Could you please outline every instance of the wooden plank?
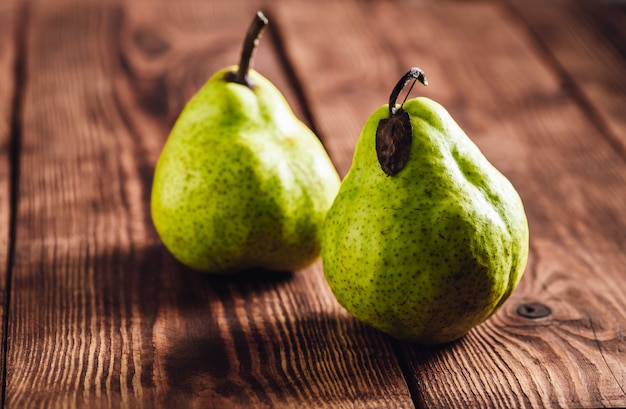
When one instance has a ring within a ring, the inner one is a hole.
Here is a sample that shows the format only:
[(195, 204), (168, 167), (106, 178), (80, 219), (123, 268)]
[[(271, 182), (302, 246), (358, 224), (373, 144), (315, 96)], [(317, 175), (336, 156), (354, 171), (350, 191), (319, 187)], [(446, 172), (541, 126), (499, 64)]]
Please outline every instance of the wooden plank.
[(389, 83), (396, 81), (405, 69), (385, 46), (380, 36), (372, 35), (370, 27), (363, 25), (369, 11), (353, 1), (343, 2), (325, 1), (308, 5), (301, 2), (279, 2), (271, 4), (270, 11), (279, 21), (282, 40), (296, 69), (305, 94), (310, 103), (315, 124), (339, 172), (343, 176), (348, 170), (354, 147), (354, 143), (362, 125), (372, 111), (388, 99)]
[[(622, 271), (626, 261), (626, 219), (622, 216), (626, 203), (626, 167), (623, 159), (579, 100), (561, 88), (561, 73), (554, 70), (520, 21), (505, 5), (489, 2), (430, 5), (343, 2), (329, 6), (329, 17), (321, 21), (306, 18), (319, 4), (289, 2), (275, 7), (285, 30), (293, 34), (285, 40), (324, 138), (341, 139), (328, 144), (337, 166), (345, 172), (351, 162), (351, 151), (363, 123), (374, 107), (384, 104), (395, 81), (409, 67), (416, 64), (425, 70), (431, 86), (414, 91), (442, 102), (488, 157), (518, 188), (528, 212), (531, 231), (531, 254), (527, 271), (517, 291), (498, 314), (460, 341), (444, 347), (428, 348), (397, 342), (397, 348), (406, 359), (408, 380), (418, 407), (579, 407), (624, 406), (626, 402), (626, 350), (624, 344), (626, 278)], [(516, 314), (517, 307), (535, 301), (549, 307), (553, 313), (546, 318), (531, 320)], [(317, 32), (335, 32), (333, 47), (323, 49), (313, 40)], [(554, 2), (552, 26), (575, 28)], [(613, 109), (624, 113), (623, 104)]]
[[(570, 2), (564, 5), (547, 4), (546, 6), (525, 2), (510, 3), (526, 22), (539, 43), (545, 47), (544, 51), (556, 69), (562, 71), (563, 85), (577, 99), (604, 134), (622, 155), (626, 157), (626, 84), (623, 80), (626, 67), (626, 5), (622, 2), (609, 2), (600, 7), (590, 2)], [(555, 26), (552, 21), (559, 18), (566, 18), (571, 24)]]
[[(16, 69), (18, 65), (19, 55), (18, 57), (20, 26), (22, 9), (17, 2), (12, 1), (0, 3), (0, 341), (0, 363), (2, 370), (0, 381), (4, 386), (4, 376), (6, 344), (6, 323), (10, 293), (9, 279), (11, 266), (10, 255), (12, 192), (12, 179), (16, 178), (12, 162), (14, 158), (12, 153), (15, 149), (15, 140), (20, 130), (15, 130), (16, 119), (19, 114), (19, 99), (17, 94), (20, 81), (16, 77)], [(1, 393), (4, 395), (4, 387)]]
[[(273, 407), (329, 406), (350, 408), (411, 407), (412, 401), (388, 339), (353, 320), (340, 310), (325, 283), (319, 263), (293, 274), (257, 277), (255, 272), (239, 278), (209, 277), (183, 268), (164, 249), (152, 227), (149, 214), (149, 193), (153, 169), (170, 127), (184, 103), (215, 69), (236, 62), (242, 37), (256, 5), (251, 2), (80, 2), (50, 2), (42, 0), (32, 3), (26, 27), (26, 80), (23, 103), (21, 166), (7, 361), (6, 398), (7, 407)], [(256, 67), (284, 89), (289, 83), (269, 42), (265, 42), (258, 54)]]

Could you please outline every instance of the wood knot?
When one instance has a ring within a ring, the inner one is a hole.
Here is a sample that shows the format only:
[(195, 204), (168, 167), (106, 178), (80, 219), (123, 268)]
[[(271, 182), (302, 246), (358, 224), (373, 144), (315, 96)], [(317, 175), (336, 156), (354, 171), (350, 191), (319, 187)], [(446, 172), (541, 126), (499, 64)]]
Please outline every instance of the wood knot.
[(538, 302), (534, 302), (530, 303), (524, 303), (519, 305), (516, 310), (517, 314), (523, 317), (531, 319), (535, 319), (545, 317), (551, 314), (552, 312), (550, 308), (543, 304)]

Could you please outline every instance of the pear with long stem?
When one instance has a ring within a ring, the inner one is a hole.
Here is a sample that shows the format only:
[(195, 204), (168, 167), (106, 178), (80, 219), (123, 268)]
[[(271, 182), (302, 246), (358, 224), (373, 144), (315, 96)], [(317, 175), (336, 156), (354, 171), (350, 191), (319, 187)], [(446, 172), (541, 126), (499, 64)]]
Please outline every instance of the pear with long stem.
[(298, 270), (310, 264), (319, 256), (322, 222), (339, 188), (339, 177), (322, 144), (309, 128), (297, 119), (283, 96), (270, 81), (251, 68), (253, 54), (268, 20), (258, 11), (246, 35), (239, 65), (225, 68), (214, 74), (184, 107), (172, 130), (156, 165), (151, 198), (151, 213), (155, 227), (164, 244), (179, 261), (191, 268), (210, 273), (226, 273), (252, 269), (286, 271)]

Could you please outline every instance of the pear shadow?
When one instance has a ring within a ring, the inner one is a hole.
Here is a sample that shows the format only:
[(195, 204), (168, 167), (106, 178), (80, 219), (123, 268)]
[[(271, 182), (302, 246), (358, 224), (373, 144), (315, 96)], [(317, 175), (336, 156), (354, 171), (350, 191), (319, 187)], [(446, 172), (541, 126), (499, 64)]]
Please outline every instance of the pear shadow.
[(149, 368), (165, 374), (168, 386), (168, 398), (174, 407), (188, 399), (194, 400), (199, 391), (209, 390), (229, 401), (237, 401), (240, 407), (250, 406), (246, 396), (242, 395), (240, 386), (228, 376), (237, 361), (248, 366), (252, 359), (247, 347), (249, 335), (240, 320), (246, 319), (256, 326), (255, 319), (249, 315), (277, 303), (277, 293), (290, 284), (298, 272), (251, 269), (236, 273), (216, 275), (197, 271), (181, 264), (160, 242), (144, 249), (134, 258), (138, 259), (135, 283), (130, 286), (138, 293), (135, 305), (139, 305), (145, 330), (141, 338), (153, 341), (148, 355), (154, 365)]
[(426, 399), (422, 390), (425, 384), (422, 373), (432, 373), (432, 371), (425, 371), (424, 368), (439, 365), (445, 366), (445, 359), (457, 349), (465, 336), (461, 338), (444, 344), (432, 345), (425, 345), (401, 340), (389, 337), (394, 349), (397, 361), (401, 369), (411, 396), (416, 407), (428, 407), (432, 403)]
[(389, 336), (392, 343), (400, 364), (406, 369), (406, 373), (416, 377), (418, 373), (418, 366), (431, 365), (436, 364), (447, 356), (455, 354), (458, 350), (466, 348), (465, 343), (467, 334), (460, 338), (452, 341), (441, 344), (436, 344), (430, 345), (400, 340)]
[(183, 266), (168, 253), (164, 256), (168, 261), (169, 268), (162, 272), (169, 282), (175, 282), (176, 291), (179, 296), (172, 307), (176, 307), (181, 314), (198, 309), (206, 309), (211, 302), (219, 302), (225, 305), (231, 305), (237, 300), (247, 304), (263, 298), (265, 292), (274, 291), (290, 283), (296, 273), (288, 271), (272, 271), (260, 269), (250, 269), (235, 273), (215, 274), (205, 273)]
[[(33, 269), (27, 270), (32, 279), (17, 283), (13, 290), (19, 294), (21, 284), (28, 287), (35, 296), (53, 288), (55, 295), (48, 304), (34, 303), (25, 297), (16, 297), (16, 302), (25, 304), (36, 314), (46, 314), (50, 311), (57, 311), (49, 318), (55, 322), (70, 319), (75, 315), (66, 313), (73, 310), (79, 316), (96, 316), (103, 328), (120, 326), (130, 313), (137, 314), (143, 337), (150, 340), (152, 327), (161, 311), (174, 312), (180, 316), (206, 311), (212, 299), (231, 304), (240, 299), (245, 303), (263, 297), (264, 291), (275, 291), (291, 282), (296, 273), (249, 270), (238, 274), (224, 275), (210, 275), (187, 268), (176, 260), (157, 238), (150, 238), (143, 245), (107, 247), (90, 254), (88, 245), (85, 252), (74, 251), (63, 253), (58, 252), (53, 259), (43, 260)], [(18, 270), (14, 273), (18, 277), (24, 274)]]
[[(284, 402), (300, 401), (301, 406), (308, 406), (312, 402), (301, 401), (309, 392), (316, 396), (333, 396), (341, 389), (345, 401), (366, 403), (371, 394), (367, 380), (376, 372), (384, 371), (393, 361), (394, 352), (383, 334), (344, 314), (304, 311), (303, 315), (292, 315), (278, 326), (270, 316), (256, 326), (245, 327), (231, 321), (227, 332), (206, 328), (194, 338), (184, 333), (172, 341), (165, 360), (167, 372), (172, 375), (170, 383), (175, 390), (171, 393), (187, 396), (198, 394), (198, 390), (209, 390), (212, 396), (225, 401), (235, 400), (239, 405), (251, 407), (260, 403), (269, 407), (278, 399)], [(396, 385), (390, 377), (378, 380), (382, 385), (375, 385), (389, 391)], [(365, 388), (360, 390), (354, 383)]]
[(460, 340), (453, 341), (448, 343), (436, 345), (427, 345), (409, 342), (391, 338), (391, 342), (397, 354), (398, 359), (401, 365), (406, 365), (411, 369), (409, 372), (415, 375), (419, 365), (429, 365), (439, 360), (441, 357), (454, 352), (454, 350), (459, 347), (457, 344)]
[(197, 271), (184, 266), (180, 266), (182, 274), (196, 275), (200, 275), (202, 280), (218, 285), (260, 284), (273, 283), (278, 284), (290, 281), (294, 276), (295, 272), (291, 271), (275, 271), (258, 268), (248, 269), (238, 272), (219, 274), (213, 274)]

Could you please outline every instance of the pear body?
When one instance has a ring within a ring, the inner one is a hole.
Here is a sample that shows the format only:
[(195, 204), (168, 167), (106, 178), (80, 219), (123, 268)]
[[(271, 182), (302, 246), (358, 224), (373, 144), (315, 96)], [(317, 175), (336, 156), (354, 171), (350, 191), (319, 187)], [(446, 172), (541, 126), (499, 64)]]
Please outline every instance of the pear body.
[(439, 344), (456, 340), (492, 315), (511, 294), (522, 276), (528, 256), (528, 226), (521, 199), (512, 185), (484, 156), (442, 106), (427, 98), (419, 97), (406, 102), (402, 108), (409, 114), (413, 137), (406, 166), (390, 177), (382, 171), (376, 153), (376, 130), (380, 120), (389, 117), (388, 107), (384, 106), (373, 113), (364, 126), (356, 147), (352, 165), (326, 218), (322, 244), (322, 260), (326, 278), (338, 301), (357, 318), (398, 339), (425, 344)]
[(210, 273), (225, 273), (253, 269), (281, 271), (294, 271), (310, 264), (319, 256), (322, 222), (339, 188), (339, 178), (324, 148), (312, 131), (296, 118), (281, 93), (265, 78), (252, 69), (249, 73), (250, 87), (224, 79), (238, 68), (228, 67), (215, 73), (185, 106), (171, 132), (156, 165), (151, 196), (151, 213), (157, 232), (168, 249), (182, 263), (194, 269)]

